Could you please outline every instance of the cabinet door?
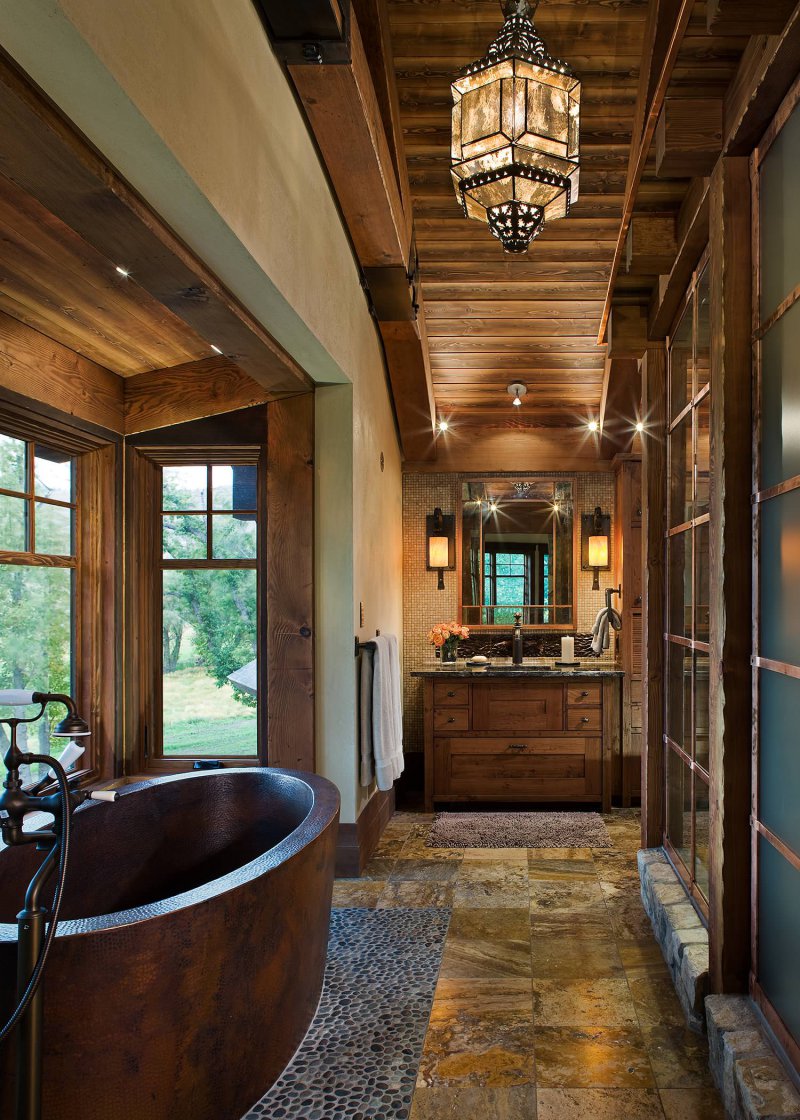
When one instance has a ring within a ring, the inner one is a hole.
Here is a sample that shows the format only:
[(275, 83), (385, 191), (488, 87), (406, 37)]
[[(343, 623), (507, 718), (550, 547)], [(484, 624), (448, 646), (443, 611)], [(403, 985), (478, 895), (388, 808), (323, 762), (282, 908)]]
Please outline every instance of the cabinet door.
[(435, 793), (437, 798), (473, 799), (492, 798), (514, 800), (599, 801), (601, 794), (601, 739), (592, 737), (566, 736), (555, 738), (518, 735), (514, 738), (455, 737), (437, 740), (435, 750)]
[(536, 681), (497, 680), (490, 682), (473, 682), (473, 730), (484, 732), (501, 732), (559, 731), (564, 729), (564, 690), (562, 685)]

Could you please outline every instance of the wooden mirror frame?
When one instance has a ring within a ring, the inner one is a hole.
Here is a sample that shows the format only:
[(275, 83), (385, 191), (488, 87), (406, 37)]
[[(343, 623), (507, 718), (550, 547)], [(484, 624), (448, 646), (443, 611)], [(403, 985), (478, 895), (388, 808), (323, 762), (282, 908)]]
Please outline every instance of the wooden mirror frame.
[(458, 620), (472, 631), (483, 632), (495, 632), (508, 631), (514, 625), (509, 623), (490, 624), (464, 622), (463, 585), (463, 516), (464, 510), (463, 487), (472, 483), (503, 482), (569, 483), (572, 488), (572, 602), (561, 606), (572, 606), (572, 619), (570, 623), (523, 624), (524, 630), (538, 632), (577, 633), (577, 611), (578, 573), (580, 562), (579, 516), (576, 508), (577, 478), (571, 475), (542, 476), (534, 473), (509, 476), (494, 476), (465, 478), (460, 481), (461, 492), (458, 502), (458, 512), (456, 520), (456, 573), (458, 593)]

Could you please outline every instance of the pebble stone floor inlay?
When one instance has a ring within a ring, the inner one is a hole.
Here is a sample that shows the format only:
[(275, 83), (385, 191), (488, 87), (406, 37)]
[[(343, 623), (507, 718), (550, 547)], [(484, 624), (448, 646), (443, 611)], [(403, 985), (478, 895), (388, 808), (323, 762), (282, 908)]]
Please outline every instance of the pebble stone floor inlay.
[[(334, 906), (406, 914), (420, 907), (423, 929), (438, 907), (452, 909), (429, 1022), (427, 1001), (416, 1004), (426, 1033), (408, 1120), (725, 1120), (709, 1071), (706, 1039), (689, 1030), (640, 900), (636, 853), (640, 843), (638, 810), (616, 810), (604, 816), (613, 845), (611, 849), (427, 849), (425, 841), (433, 817), (407, 813), (394, 815), (363, 878), (335, 882)], [(387, 1031), (382, 1063), (407, 1044), (407, 1033), (394, 1037)], [(377, 1100), (363, 1112), (364, 1120), (406, 1116), (402, 1111), (387, 1112)], [(297, 1110), (285, 1114), (289, 1120), (331, 1119), (340, 1113)], [(358, 1059), (346, 1064), (354, 1082), (360, 1077)]]
[(333, 910), (324, 988), (320, 1004), (309, 1031), (289, 1066), (268, 1093), (245, 1115), (248, 1120), (407, 1120), (449, 920), (448, 910), (418, 909), (371, 910), (359, 909)]

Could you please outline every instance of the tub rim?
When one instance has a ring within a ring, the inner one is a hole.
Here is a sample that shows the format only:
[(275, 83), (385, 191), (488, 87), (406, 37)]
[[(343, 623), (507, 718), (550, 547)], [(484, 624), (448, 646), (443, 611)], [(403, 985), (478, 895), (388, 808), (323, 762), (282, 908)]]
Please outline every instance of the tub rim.
[[(298, 784), (305, 786), (311, 794), (311, 804), (305, 816), (291, 832), (271, 848), (231, 871), (190, 890), (136, 907), (101, 915), (61, 921), (56, 932), (56, 939), (91, 935), (139, 924), (210, 902), (250, 883), (294, 858), (334, 821), (339, 811), (340, 797), (337, 787), (328, 779), (320, 775), (274, 767), (227, 767), (220, 769), (170, 774), (143, 780), (120, 788), (120, 798), (145, 792), (154, 786), (193, 780), (212, 780), (222, 775), (268, 776), (277, 779), (277, 785)], [(0, 945), (17, 942), (17, 924), (0, 922)], [(103, 803), (87, 802), (77, 812), (94, 811), (103, 807)]]

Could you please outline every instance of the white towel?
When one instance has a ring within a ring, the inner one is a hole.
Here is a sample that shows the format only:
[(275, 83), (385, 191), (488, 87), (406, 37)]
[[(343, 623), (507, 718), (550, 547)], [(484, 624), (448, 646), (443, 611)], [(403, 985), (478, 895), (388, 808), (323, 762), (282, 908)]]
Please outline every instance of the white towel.
[(376, 781), (379, 790), (391, 790), (394, 781), (403, 773), (404, 765), (402, 734), (402, 692), (397, 638), (393, 635), (382, 635), (375, 638), (375, 649), (373, 665), (372, 714), (372, 734)]
[(591, 649), (599, 657), (604, 650), (609, 649), (610, 641), (610, 627), (619, 632), (622, 626), (622, 619), (616, 610), (603, 608), (598, 613), (592, 631), (593, 637)]
[(373, 707), (373, 652), (365, 649), (361, 654), (360, 677), (360, 705), (359, 718), (360, 740), (360, 785), (365, 788), (369, 787), (374, 780), (372, 719)]

